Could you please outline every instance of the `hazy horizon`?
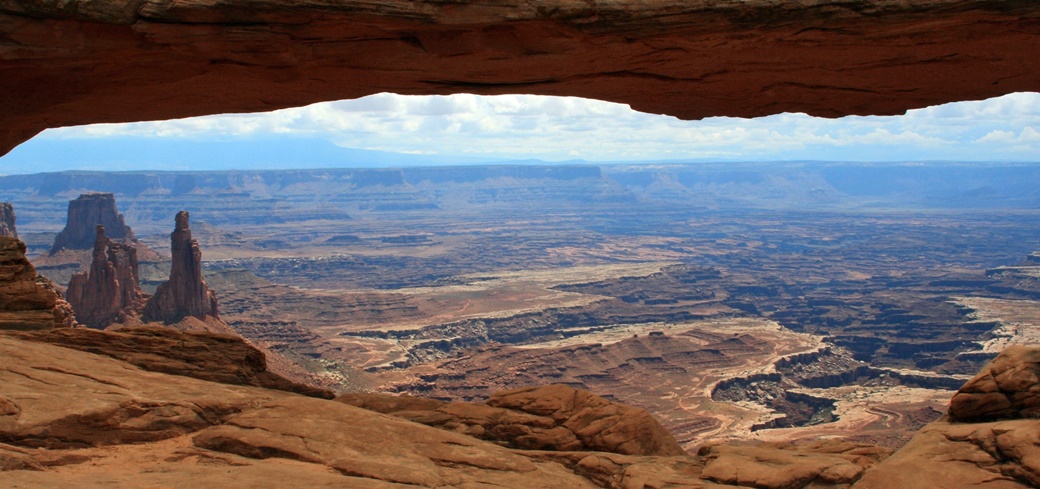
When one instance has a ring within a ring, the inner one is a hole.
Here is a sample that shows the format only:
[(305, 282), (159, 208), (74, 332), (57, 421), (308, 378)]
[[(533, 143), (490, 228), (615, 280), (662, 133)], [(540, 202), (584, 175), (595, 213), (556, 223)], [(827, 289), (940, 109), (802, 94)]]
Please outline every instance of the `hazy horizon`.
[(21, 174), (71, 170), (240, 170), (290, 168), (357, 168), (486, 164), (513, 162), (541, 164), (582, 163), (834, 161), (861, 162), (1040, 162), (1040, 93), (1015, 93), (982, 101), (959, 102), (910, 111), (900, 116), (853, 116), (829, 119), (787, 113), (752, 119), (720, 117), (691, 121), (634, 111), (626, 105), (580, 98), (521, 95), (485, 96), (462, 94), (447, 96), (406, 96), (384, 93), (362, 98), (254, 114), (217, 115), (165, 121), (91, 125), (47, 130), (0, 158), (0, 174)]

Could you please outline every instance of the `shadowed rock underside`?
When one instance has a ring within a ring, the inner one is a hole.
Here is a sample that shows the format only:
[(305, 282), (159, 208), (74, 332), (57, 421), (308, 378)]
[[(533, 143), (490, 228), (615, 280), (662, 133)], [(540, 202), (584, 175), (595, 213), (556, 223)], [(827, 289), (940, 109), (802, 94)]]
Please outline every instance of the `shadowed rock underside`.
[(693, 118), (724, 115), (748, 117), (795, 111), (830, 117), (858, 114), (897, 114), (909, 109), (953, 101), (981, 99), (1018, 91), (1040, 91), (1040, 5), (1030, 1), (930, 0), (793, 1), (633, 2), (556, 0), (544, 2), (512, 0), (491, 2), (230, 0), (219, 2), (117, 1), (53, 2), (7, 0), (0, 2), (0, 155), (45, 128), (90, 123), (163, 119), (215, 113), (262, 111), (384, 92), (408, 94), (513, 93), (578, 96), (628, 103), (637, 110)]

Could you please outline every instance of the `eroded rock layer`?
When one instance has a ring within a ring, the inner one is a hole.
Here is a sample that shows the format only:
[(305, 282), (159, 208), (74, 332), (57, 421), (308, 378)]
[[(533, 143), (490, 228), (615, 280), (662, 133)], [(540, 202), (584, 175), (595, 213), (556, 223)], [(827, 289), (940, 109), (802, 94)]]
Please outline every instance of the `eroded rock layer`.
[(25, 257), (26, 248), (23, 242), (11, 237), (0, 236), (0, 329), (31, 330), (46, 329), (75, 325), (75, 320), (71, 308), (48, 280), (37, 275), (34, 267)]
[(137, 253), (134, 247), (115, 242), (105, 236), (104, 227), (98, 224), (91, 267), (88, 272), (81, 272), (73, 275), (67, 291), (68, 301), (76, 312), (79, 322), (93, 328), (103, 328), (115, 322), (124, 322), (128, 315), (138, 315), (144, 304), (145, 298), (139, 284)]
[(176, 215), (175, 230), (171, 235), (172, 266), (169, 280), (158, 286), (155, 293), (148, 301), (145, 307), (143, 317), (144, 321), (161, 321), (167, 323), (177, 322), (189, 316), (201, 319), (207, 316), (217, 317), (217, 301), (214, 293), (208, 287), (201, 272), (201, 251), (196, 240), (192, 239), (189, 223), (189, 212), (181, 211)]
[(516, 93), (581, 96), (628, 103), (638, 110), (692, 118), (723, 115), (748, 117), (789, 111), (828, 116), (899, 113), (907, 109), (958, 100), (980, 99), (1012, 92), (1040, 90), (1040, 5), (1025, 1), (946, 0), (821, 2), (709, 1), (622, 2), (557, 0), (545, 2), (346, 1), (232, 0), (220, 2), (102, 1), (61, 3), (0, 1), (0, 115), (0, 155), (46, 127), (91, 123), (161, 119), (213, 113), (260, 111), (388, 91), (407, 94)]

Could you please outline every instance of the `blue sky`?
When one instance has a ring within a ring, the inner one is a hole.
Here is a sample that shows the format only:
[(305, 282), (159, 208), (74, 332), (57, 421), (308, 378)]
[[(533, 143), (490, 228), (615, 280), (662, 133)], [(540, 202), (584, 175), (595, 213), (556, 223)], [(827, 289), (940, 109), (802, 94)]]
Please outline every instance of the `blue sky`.
[[(94, 125), (48, 130), (0, 159), (0, 174), (73, 169), (208, 169), (215, 165), (205, 157), (219, 151), (224, 167), (246, 168), (262, 159), (269, 168), (283, 158), (289, 166), (343, 166), (370, 157), (373, 166), (397, 164), (398, 160), (380, 160), (365, 152), (345, 160), (330, 156), (334, 146), (372, 151), (445, 156), (430, 164), (447, 164), (457, 157), (461, 163), (517, 159), (613, 161), (667, 160), (733, 160), (756, 161), (793, 160), (869, 161), (1040, 161), (1040, 93), (1017, 93), (983, 101), (962, 102), (909, 111), (903, 116), (824, 119), (798, 114), (782, 114), (755, 119), (719, 118), (691, 121), (633, 111), (626, 105), (577, 98), (511, 95), (489, 97), (464, 94), (448, 96), (405, 96), (383, 93), (359, 99), (324, 103), (260, 114), (218, 115), (168, 121)], [(263, 150), (235, 158), (236, 149), (252, 145)]]

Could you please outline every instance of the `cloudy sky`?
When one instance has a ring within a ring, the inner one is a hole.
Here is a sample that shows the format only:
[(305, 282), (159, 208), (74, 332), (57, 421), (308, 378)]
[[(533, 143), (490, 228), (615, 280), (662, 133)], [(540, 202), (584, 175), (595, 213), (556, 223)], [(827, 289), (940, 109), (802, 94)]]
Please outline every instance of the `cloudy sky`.
[[(283, 140), (293, 153), (306, 152), (308, 145), (290, 144), (295, 141), (330, 143), (340, 147), (411, 154), (456, 157), (462, 162), (517, 159), (613, 161), (628, 160), (746, 160), (916, 161), (925, 160), (983, 161), (1040, 161), (1040, 93), (1017, 93), (983, 101), (964, 102), (910, 111), (904, 116), (821, 119), (799, 114), (783, 114), (756, 119), (712, 118), (699, 121), (682, 121), (671, 117), (635, 112), (625, 105), (585, 99), (519, 95), (486, 97), (464, 94), (422, 97), (379, 94), (355, 100), (331, 102), (261, 114), (219, 115), (169, 121), (95, 125), (49, 130), (0, 159), (0, 174), (71, 169), (111, 169), (102, 155), (119, 155), (117, 169), (192, 167), (200, 161), (190, 147), (213, 149), (212, 142), (240, 145), (263, 141), (268, 154)], [(161, 159), (141, 157), (151, 143), (163, 149)], [(316, 152), (310, 161), (322, 167), (324, 156)], [(227, 166), (248, 167), (249, 161), (228, 161)]]

